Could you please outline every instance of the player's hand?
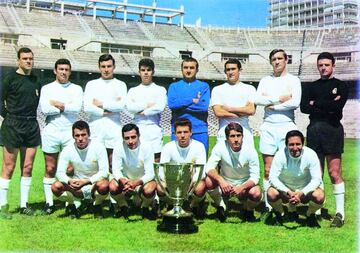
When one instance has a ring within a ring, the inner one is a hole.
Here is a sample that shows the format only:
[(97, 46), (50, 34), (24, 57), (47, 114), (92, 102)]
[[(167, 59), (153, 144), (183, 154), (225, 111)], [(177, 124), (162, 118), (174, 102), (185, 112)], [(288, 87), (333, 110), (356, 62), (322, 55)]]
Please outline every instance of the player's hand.
[(80, 187), (79, 180), (77, 179), (70, 179), (68, 183), (69, 183), (69, 185), (72, 189), (76, 190), (80, 189)]
[(339, 95), (335, 97), (334, 101), (337, 101), (341, 99), (341, 96)]
[(279, 97), (279, 101), (282, 103), (283, 103), (291, 99), (292, 97), (291, 93), (290, 95), (284, 95)]
[(121, 187), (125, 187), (126, 184), (128, 180), (125, 178), (120, 178), (119, 181), (120, 182), (118, 182)]
[(51, 103), (49, 104), (57, 108), (62, 112), (64, 111), (65, 107), (64, 103), (61, 102), (56, 100), (50, 100), (49, 102)]
[(103, 102), (95, 98), (93, 100), (93, 105), (97, 106), (95, 107), (103, 108)]
[(227, 182), (223, 179), (219, 182), (219, 185), (221, 189), (224, 194), (231, 194), (233, 191), (233, 187)]
[(146, 108), (149, 108), (154, 106), (155, 105), (157, 104), (153, 102), (149, 102), (151, 103), (148, 103)]
[(241, 196), (245, 194), (245, 189), (241, 184), (240, 186), (234, 187), (233, 188), (233, 193), (237, 196)]

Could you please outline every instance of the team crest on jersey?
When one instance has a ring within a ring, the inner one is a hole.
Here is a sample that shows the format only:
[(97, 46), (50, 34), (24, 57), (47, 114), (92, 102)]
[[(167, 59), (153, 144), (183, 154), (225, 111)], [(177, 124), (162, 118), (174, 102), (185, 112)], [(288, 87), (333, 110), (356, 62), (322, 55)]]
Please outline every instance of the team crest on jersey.
[(335, 88), (332, 90), (332, 94), (337, 94), (337, 88)]

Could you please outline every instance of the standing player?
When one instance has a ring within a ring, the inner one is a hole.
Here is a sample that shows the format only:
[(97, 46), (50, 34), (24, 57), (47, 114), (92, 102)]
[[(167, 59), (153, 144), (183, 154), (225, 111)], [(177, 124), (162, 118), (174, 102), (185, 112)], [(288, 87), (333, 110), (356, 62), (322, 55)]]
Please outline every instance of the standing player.
[[(261, 79), (257, 89), (255, 104), (265, 106), (264, 121), (260, 129), (260, 151), (263, 157), (265, 172), (263, 186), (266, 199), (266, 193), (270, 185), (268, 180), (271, 164), (276, 151), (284, 148), (285, 142), (284, 140), (287, 132), (297, 128), (294, 122), (295, 119), (294, 112), (300, 103), (301, 97), (301, 84), (299, 78), (298, 78), (287, 72), (286, 66), (288, 61), (287, 55), (283, 49), (275, 49), (270, 52), (269, 59), (273, 69), (273, 74), (265, 77)], [(271, 210), (271, 207), (265, 199), (266, 207)]]
[(139, 74), (142, 82), (136, 87), (130, 89), (128, 93), (126, 106), (129, 112), (133, 113), (135, 123), (139, 128), (141, 134), (139, 139), (143, 143), (147, 143), (152, 147), (154, 155), (155, 162), (159, 162), (162, 146), (162, 142), (163, 134), (162, 129), (160, 126), (160, 115), (164, 110), (167, 102), (166, 89), (153, 83), (153, 77), (155, 69), (155, 63), (150, 59), (142, 59), (139, 63)]
[(115, 147), (113, 155), (113, 174), (114, 178), (110, 183), (110, 191), (112, 198), (117, 201), (118, 207), (114, 214), (115, 218), (122, 215), (126, 218), (128, 214), (128, 207), (127, 200), (135, 194), (139, 194), (142, 201), (141, 208), (143, 217), (151, 218), (155, 218), (157, 214), (157, 206), (153, 205), (152, 213), (150, 213), (149, 208), (153, 203), (156, 191), (156, 183), (154, 180), (154, 173), (153, 164), (154, 160), (152, 147), (147, 143), (143, 143), (139, 141), (140, 136), (139, 128), (134, 124), (126, 124), (122, 129), (122, 133), (123, 143), (119, 143), (119, 145)]
[[(212, 151), (206, 167), (207, 176), (206, 181), (206, 186), (209, 194), (215, 202), (217, 209), (217, 216), (222, 223), (226, 220), (226, 206), (222, 196), (228, 198), (235, 195), (245, 206), (244, 219), (247, 221), (255, 221), (254, 209), (261, 200), (261, 189), (258, 184), (260, 175), (259, 161), (258, 156), (254, 148), (243, 145), (243, 127), (238, 123), (231, 122), (224, 129), (226, 137), (226, 141), (219, 141), (214, 147)], [(217, 170), (218, 165), (220, 165), (220, 171)]]
[(229, 59), (224, 66), (224, 71), (227, 77), (227, 82), (219, 86), (214, 87), (211, 96), (211, 103), (215, 114), (219, 119), (219, 129), (217, 139), (219, 141), (223, 141), (226, 139), (224, 130), (229, 123), (236, 122), (242, 126), (244, 131), (243, 142), (243, 146), (255, 148), (253, 138), (252, 131), (249, 124), (248, 116), (254, 115), (255, 111), (254, 99), (256, 92), (256, 90), (253, 86), (242, 83), (240, 80), (241, 63), (236, 59)]
[(348, 98), (348, 90), (345, 84), (338, 79), (334, 78), (335, 59), (331, 53), (323, 52), (317, 57), (317, 67), (320, 74), (320, 79), (307, 86), (305, 86), (301, 103), (301, 111), (309, 115), (310, 123), (307, 129), (307, 145), (315, 151), (319, 158), (322, 170), (323, 172), (326, 158), (329, 173), (333, 187), (333, 192), (335, 196), (336, 209), (336, 213), (331, 224), (332, 227), (341, 227), (344, 223), (345, 213), (344, 209), (345, 185), (342, 177), (341, 154), (343, 153), (344, 141), (344, 132), (343, 127), (340, 121), (342, 118), (342, 110)]
[(84, 111), (90, 115), (90, 126), (92, 134), (92, 139), (96, 139), (106, 147), (109, 161), (110, 170), (111, 172), (112, 154), (116, 142), (121, 134), (121, 125), (120, 112), (124, 109), (126, 101), (127, 89), (126, 84), (118, 79), (114, 78), (115, 60), (110, 54), (104, 54), (99, 57), (98, 64), (101, 75), (100, 78), (88, 82), (85, 88), (84, 97)]
[(296, 219), (298, 215), (295, 207), (301, 203), (305, 203), (309, 205), (306, 215), (307, 217), (307, 222), (310, 227), (320, 227), (316, 219), (315, 211), (321, 208), (325, 199), (325, 195), (322, 182), (321, 175), (320, 164), (315, 152), (309, 148), (304, 146), (304, 136), (299, 130), (292, 130), (287, 133), (285, 138), (286, 148), (280, 150), (276, 153), (272, 163), (269, 177), (271, 186), (267, 192), (269, 202), (274, 209), (278, 222), (282, 223), (282, 218), (284, 214), (282, 203), (289, 203), (289, 219)]
[(40, 92), (40, 86), (36, 78), (32, 73), (34, 58), (33, 52), (28, 48), (20, 48), (17, 54), (17, 59), (18, 69), (5, 77), (1, 86), (2, 94), (1, 100), (2, 108), (1, 114), (4, 120), (1, 126), (1, 132), (3, 144), (3, 159), (2, 172), (0, 180), (0, 205), (1, 207), (0, 218), (11, 219), (11, 215), (8, 211), (8, 189), (16, 164), (17, 156), (20, 150), (20, 167), (21, 171), (20, 190), (20, 214), (32, 215), (33, 211), (28, 205), (29, 192), (32, 178), (32, 174), (33, 164), (36, 153), (37, 147), (40, 143), (40, 131), (36, 116)]
[[(109, 170), (109, 167), (105, 147), (95, 140), (90, 140), (90, 132), (89, 125), (83, 121), (76, 121), (72, 127), (72, 133), (75, 143), (71, 145), (66, 146), (60, 155), (56, 176), (58, 180), (52, 186), (52, 191), (59, 199), (69, 203), (65, 211), (66, 214), (74, 217), (79, 218), (80, 214), (78, 210), (81, 198), (82, 199), (94, 200), (94, 216), (99, 218), (103, 217), (101, 205), (102, 201), (106, 198), (109, 190), (109, 183), (107, 179)], [(69, 177), (66, 172), (69, 165), (73, 166), (74, 172), (74, 177)]]
[(208, 148), (208, 123), (207, 125), (208, 110), (210, 98), (210, 89), (208, 84), (196, 79), (196, 75), (199, 69), (199, 65), (196, 59), (192, 58), (188, 58), (183, 60), (181, 67), (183, 79), (170, 85), (168, 92), (168, 105), (172, 112), (172, 140), (175, 140), (174, 122), (179, 118), (188, 118), (192, 124), (192, 138), (199, 141), (204, 144), (207, 152)]
[[(183, 118), (179, 118), (175, 121), (174, 126), (176, 139), (166, 144), (165, 145), (162, 150), (161, 163), (173, 163), (177, 164), (186, 163), (202, 164), (205, 165), (206, 161), (206, 151), (204, 145), (200, 142), (191, 138), (192, 134), (192, 126), (191, 122), (187, 119)], [(206, 191), (204, 178), (205, 174), (203, 170), (202, 180), (198, 184), (193, 193), (192, 200), (190, 206), (195, 216), (200, 218), (204, 216), (204, 209), (205, 193)], [(159, 197), (163, 199), (164, 193), (158, 185), (157, 190)], [(199, 175), (195, 174), (193, 178), (193, 183), (195, 183)], [(164, 176), (160, 174), (161, 179)]]
[(55, 181), (55, 176), (59, 152), (66, 146), (70, 144), (72, 140), (72, 134), (71, 129), (72, 125), (76, 120), (81, 109), (83, 92), (81, 87), (70, 82), (69, 78), (71, 74), (71, 65), (69, 60), (65, 59), (58, 59), (55, 64), (54, 73), (56, 77), (55, 81), (44, 86), (43, 86), (40, 98), (40, 107), (42, 112), (46, 117), (46, 124), (42, 132), (42, 148), (45, 159), (45, 176), (43, 180), (45, 197), (46, 203), (43, 210), (43, 214), (51, 214), (54, 210), (51, 186)]

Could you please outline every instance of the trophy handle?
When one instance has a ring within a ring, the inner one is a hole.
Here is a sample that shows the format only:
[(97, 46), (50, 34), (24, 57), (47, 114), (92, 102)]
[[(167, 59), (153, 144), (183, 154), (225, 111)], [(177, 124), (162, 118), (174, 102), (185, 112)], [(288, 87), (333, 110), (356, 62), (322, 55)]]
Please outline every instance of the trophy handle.
[(166, 194), (166, 196), (170, 198), (170, 197), (164, 186), (162, 185), (161, 180), (159, 174), (159, 170), (162, 166), (163, 168), (163, 164), (159, 163), (154, 163), (154, 169), (155, 179), (157, 183), (165, 194)]
[(192, 188), (191, 186), (189, 193), (188, 191), (188, 194), (191, 195), (201, 180), (204, 168), (204, 165), (200, 164), (191, 164), (191, 168), (193, 171), (194, 169), (196, 174), (196, 167), (197, 168), (199, 169), (199, 173), (196, 181), (195, 184), (192, 184)]

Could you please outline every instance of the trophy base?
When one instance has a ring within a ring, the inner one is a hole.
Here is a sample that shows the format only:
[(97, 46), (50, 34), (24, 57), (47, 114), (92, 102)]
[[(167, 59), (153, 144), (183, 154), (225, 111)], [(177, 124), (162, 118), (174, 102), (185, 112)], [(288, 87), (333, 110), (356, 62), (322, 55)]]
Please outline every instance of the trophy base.
[(164, 215), (162, 222), (157, 226), (157, 230), (161, 232), (173, 233), (180, 234), (187, 234), (194, 233), (198, 232), (198, 226), (195, 225), (192, 216), (172, 216)]

